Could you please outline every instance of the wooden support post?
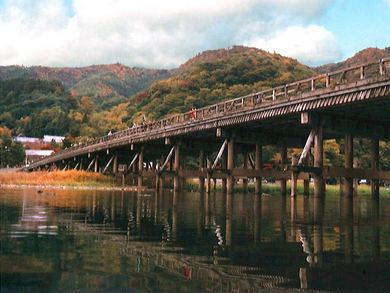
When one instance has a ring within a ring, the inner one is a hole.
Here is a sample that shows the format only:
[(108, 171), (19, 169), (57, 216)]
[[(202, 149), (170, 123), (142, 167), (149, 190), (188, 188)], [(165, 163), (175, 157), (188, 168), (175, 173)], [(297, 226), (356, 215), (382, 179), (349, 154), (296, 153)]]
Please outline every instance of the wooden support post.
[(138, 192), (140, 192), (142, 188), (143, 182), (142, 174), (143, 172), (144, 154), (144, 148), (145, 147), (141, 146), (138, 154), (138, 179), (137, 186)]
[(118, 171), (118, 156), (117, 152), (114, 156), (113, 163), (113, 171), (112, 169), (114, 176)]
[[(284, 172), (287, 162), (287, 149), (286, 147), (282, 147), (280, 150), (281, 156), (281, 167)], [(283, 180), (280, 180), (280, 184), (281, 192), (282, 196), (285, 196), (287, 191), (287, 182), (285, 179), (281, 179)]]
[(227, 180), (227, 194), (231, 194), (233, 193), (234, 185), (234, 178), (232, 174), (232, 172), (234, 168), (234, 139), (232, 138), (230, 138), (228, 142), (227, 162), (227, 171), (228, 175)]
[(97, 173), (99, 172), (99, 157), (96, 155), (94, 163), (94, 172)]
[(206, 161), (207, 174), (206, 183), (206, 193), (208, 193), (208, 195), (211, 191), (211, 175), (210, 171), (212, 166), (211, 167), (211, 163), (207, 158)]
[[(291, 197), (295, 197), (297, 194), (297, 186), (298, 172), (293, 171), (292, 173), (291, 184)], [(292, 166), (297, 166), (298, 162), (298, 158), (294, 155), (292, 157)]]
[[(347, 168), (353, 168), (353, 136), (349, 134), (347, 134), (346, 136), (345, 134), (344, 151), (344, 167)], [(353, 178), (347, 178), (345, 177), (343, 182), (343, 186), (342, 190), (344, 196), (351, 197), (353, 196)]]
[(323, 171), (323, 128), (321, 125), (317, 127), (316, 132), (314, 138), (314, 167), (320, 168), (321, 172), (313, 175), (314, 179), (314, 196), (316, 197), (320, 197), (324, 196), (325, 192), (325, 188), (322, 171)]
[(175, 145), (174, 164), (174, 185), (174, 189), (175, 191), (179, 191), (180, 189), (180, 180), (179, 176), (180, 162), (180, 145), (178, 144)]
[[(255, 155), (255, 170), (257, 171), (261, 171), (262, 169), (262, 146), (258, 144), (256, 144)], [(256, 180), (255, 185), (255, 191), (256, 195), (261, 195), (262, 191), (262, 177), (256, 177), (255, 180)]]
[[(303, 183), (304, 191), (304, 196), (309, 196), (310, 194), (310, 181), (309, 179), (305, 179)], [(311, 153), (311, 150), (309, 150), (309, 152), (307, 156), (305, 161), (308, 166), (310, 165), (311, 159), (313, 157)]]
[[(379, 140), (374, 138), (371, 142), (371, 167), (372, 171), (378, 171), (379, 169)], [(379, 197), (379, 180), (372, 180), (371, 183), (371, 190), (372, 198), (374, 199), (378, 199)]]
[[(198, 166), (199, 164), (199, 169), (201, 172), (204, 168), (204, 150), (200, 150), (199, 155), (199, 159)], [(203, 194), (205, 189), (205, 178), (203, 177), (199, 177), (199, 186), (200, 194)]]
[[(227, 152), (226, 150), (222, 157), (222, 168), (223, 172), (226, 172), (227, 168)], [(222, 178), (222, 192), (225, 194), (227, 191), (227, 178)]]
[(80, 158), (79, 170), (83, 170), (83, 158)]
[(108, 168), (111, 164), (113, 161), (115, 156), (113, 155), (108, 162), (104, 168), (102, 172), (105, 173), (106, 173), (106, 172)]
[(92, 159), (92, 160), (88, 166), (86, 170), (87, 171), (89, 171), (94, 163), (94, 162), (96, 158)]
[[(248, 162), (249, 158), (248, 153), (245, 149), (243, 156), (244, 161), (243, 162), (243, 169), (248, 169)], [(243, 192), (246, 193), (248, 192), (248, 178), (243, 178)]]
[(303, 182), (303, 184), (304, 192), (303, 190), (304, 196), (309, 196), (310, 192), (310, 181), (305, 179)]

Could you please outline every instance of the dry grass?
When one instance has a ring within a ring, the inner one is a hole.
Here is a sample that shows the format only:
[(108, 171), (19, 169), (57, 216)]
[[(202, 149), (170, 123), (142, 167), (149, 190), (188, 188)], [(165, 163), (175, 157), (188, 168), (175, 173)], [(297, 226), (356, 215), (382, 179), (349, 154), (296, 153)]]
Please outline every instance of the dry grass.
[(53, 171), (49, 172), (45, 171), (29, 172), (14, 172), (0, 173), (0, 184), (30, 185), (44, 185), (42, 186), (54, 185), (81, 186), (85, 186), (90, 185), (94, 186), (99, 185), (113, 185), (113, 179), (108, 176), (103, 175), (99, 173), (88, 172), (84, 171), (71, 170), (67, 171)]

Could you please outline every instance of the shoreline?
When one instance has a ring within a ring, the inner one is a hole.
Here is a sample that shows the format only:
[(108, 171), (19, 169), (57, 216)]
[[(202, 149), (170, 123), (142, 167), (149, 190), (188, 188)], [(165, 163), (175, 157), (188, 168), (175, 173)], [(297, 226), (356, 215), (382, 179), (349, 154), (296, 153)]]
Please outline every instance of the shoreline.
[[(127, 191), (134, 192), (138, 191), (138, 190), (137, 186), (127, 186), (123, 187), (115, 186), (87, 186), (79, 185), (81, 186), (73, 185), (43, 185), (23, 184), (0, 184), (0, 189), (21, 189), (30, 188), (39, 189), (62, 190), (67, 190), (65, 189), (74, 190), (91, 190), (114, 191)], [(156, 190), (148, 188), (144, 188), (140, 191), (145, 192), (153, 192)]]

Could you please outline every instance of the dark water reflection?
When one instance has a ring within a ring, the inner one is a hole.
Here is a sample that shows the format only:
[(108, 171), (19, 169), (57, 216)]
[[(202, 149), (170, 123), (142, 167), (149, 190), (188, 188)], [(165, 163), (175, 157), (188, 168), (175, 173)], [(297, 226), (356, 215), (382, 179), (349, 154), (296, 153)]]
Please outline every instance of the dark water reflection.
[(1, 292), (28, 291), (57, 291), (68, 292), (76, 291), (179, 292), (250, 292), (277, 291), (281, 288), (290, 291), (302, 288), (333, 291), (390, 291), (390, 198), (383, 198), (379, 203), (363, 197), (357, 197), (352, 200), (329, 197), (325, 200), (300, 197), (293, 199), (277, 196), (236, 195), (187, 193), (141, 194), (122, 192), (72, 191), (56, 190), (39, 193), (35, 190), (0, 190), (1, 219), (0, 226), (1, 254), (0, 258)]

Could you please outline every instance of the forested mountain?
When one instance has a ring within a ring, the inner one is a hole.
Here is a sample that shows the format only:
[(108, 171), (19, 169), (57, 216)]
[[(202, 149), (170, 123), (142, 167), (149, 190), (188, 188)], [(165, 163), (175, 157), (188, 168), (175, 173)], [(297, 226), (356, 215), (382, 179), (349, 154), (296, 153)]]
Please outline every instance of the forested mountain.
[(313, 75), (315, 71), (291, 58), (284, 57), (278, 54), (273, 54), (259, 49), (240, 46), (235, 46), (231, 48), (206, 51), (191, 59), (181, 66), (176, 73), (167, 79), (156, 81), (145, 91), (139, 93), (131, 98), (129, 106), (129, 116), (137, 119), (141, 114), (145, 114), (149, 119), (157, 119), (167, 115), (187, 111), (192, 107), (200, 107), (208, 105), (224, 100), (229, 99), (267, 88), (297, 80)]
[[(127, 128), (134, 122), (138, 122), (142, 116), (152, 120), (176, 113), (188, 111), (192, 107), (200, 107), (268, 88), (308, 77), (326, 69), (331, 70), (367, 61), (374, 61), (390, 54), (390, 49), (381, 50), (369, 48), (358, 53), (344, 62), (326, 65), (314, 69), (301, 64), (294, 59), (257, 49), (240, 46), (235, 46), (227, 49), (205, 51), (192, 58), (175, 70), (153, 70), (130, 68), (119, 64), (90, 66), (82, 68), (60, 68), (12, 66), (0, 67), (0, 126), (5, 126), (11, 129), (14, 135), (18, 134), (40, 136), (44, 134), (61, 135), (68, 135), (76, 137), (94, 137), (106, 134), (110, 130), (115, 131)], [(157, 79), (148, 88), (131, 95), (134, 91), (146, 86), (152, 79)], [(164, 75), (168, 78), (161, 79)]]
[(322, 73), (333, 71), (340, 69), (349, 67), (360, 64), (379, 61), (381, 59), (390, 57), (390, 47), (382, 49), (376, 48), (367, 48), (358, 52), (353, 56), (341, 62), (328, 64), (324, 65), (314, 68), (317, 72)]
[(95, 65), (86, 67), (74, 68), (67, 67), (61, 68), (57, 68), (37, 66), (30, 67), (18, 66), (0, 66), (0, 80), (27, 79), (37, 79), (49, 81), (55, 80), (60, 81), (66, 90), (76, 97), (83, 96), (87, 96), (93, 99), (96, 104), (98, 110), (106, 110), (120, 103), (125, 101), (131, 96), (142, 90), (146, 89), (153, 81), (165, 78), (171, 74), (171, 70), (143, 69), (145, 68), (128, 67), (118, 63), (117, 64), (101, 65)]

